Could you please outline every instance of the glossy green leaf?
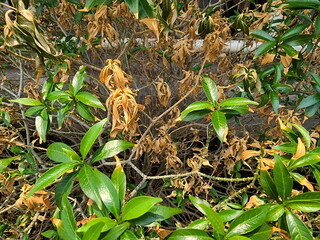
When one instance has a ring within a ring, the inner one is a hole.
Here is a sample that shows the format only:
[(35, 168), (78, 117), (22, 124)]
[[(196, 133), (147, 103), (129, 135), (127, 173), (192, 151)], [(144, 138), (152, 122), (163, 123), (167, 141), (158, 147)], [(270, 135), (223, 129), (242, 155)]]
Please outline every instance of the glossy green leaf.
[(290, 235), (292, 240), (312, 240), (313, 238), (310, 229), (306, 227), (306, 226), (296, 215), (289, 211), (287, 211), (286, 216), (286, 221), (289, 231)]
[(146, 17), (154, 18), (155, 16), (155, 8), (152, 1), (144, 0), (139, 0), (139, 19), (142, 19)]
[(115, 240), (122, 235), (125, 230), (126, 232), (126, 230), (130, 225), (130, 223), (128, 222), (124, 222), (124, 223), (117, 225), (110, 230), (101, 240)]
[(256, 58), (264, 54), (274, 47), (276, 45), (276, 41), (268, 41), (260, 45), (256, 51), (254, 58)]
[(100, 134), (102, 130), (104, 125), (108, 120), (107, 117), (99, 122), (93, 125), (86, 133), (82, 139), (80, 145), (80, 152), (82, 156), (83, 159), (85, 159), (92, 146)]
[(99, 222), (91, 226), (90, 227), (87, 231), (86, 230), (82, 238), (83, 239), (98, 240), (102, 231), (104, 227), (104, 223), (103, 222)]
[(228, 210), (224, 210), (220, 212), (219, 211), (219, 215), (221, 219), (223, 222), (227, 222), (231, 221), (242, 214), (243, 212), (242, 210), (226, 209)]
[(275, 154), (274, 156), (275, 158), (275, 162), (274, 169), (273, 174), (274, 172), (274, 180), (276, 187), (278, 195), (280, 196), (282, 200), (284, 200), (291, 195), (292, 190), (293, 186), (293, 181), (291, 176), (287, 168), (283, 163), (281, 159), (282, 158)]
[(111, 180), (114, 186), (118, 193), (120, 203), (120, 207), (123, 204), (125, 195), (126, 193), (126, 176), (121, 165), (118, 166), (117, 165), (113, 172), (111, 178)]
[(132, 13), (138, 18), (139, 5), (139, 1), (137, 0), (124, 0)]
[(271, 239), (273, 233), (272, 228), (272, 226), (268, 224), (264, 223), (264, 224), (255, 230), (251, 233), (247, 235), (248, 239), (253, 240), (267, 240)]
[(86, 77), (85, 68), (86, 67), (82, 67), (75, 75), (73, 78), (72, 83), (70, 86), (70, 90), (73, 95), (76, 95), (78, 93), (82, 86)]
[(11, 162), (15, 160), (20, 159), (19, 155), (14, 157), (2, 159), (0, 159), (0, 173), (1, 173), (9, 166)]
[(212, 103), (213, 103), (218, 100), (218, 91), (217, 87), (215, 83), (211, 78), (205, 76), (203, 77), (202, 86), (207, 97), (211, 102)]
[(98, 186), (97, 184), (99, 194), (103, 203), (112, 214), (118, 219), (120, 215), (120, 202), (119, 195), (115, 187), (110, 179), (104, 174), (97, 169), (94, 169), (94, 173), (96, 176), (98, 180)]
[(280, 106), (280, 100), (278, 94), (274, 91), (270, 91), (270, 98), (271, 104), (275, 113), (278, 114), (279, 104)]
[(27, 117), (31, 116), (40, 115), (41, 111), (47, 107), (44, 106), (36, 106), (28, 108), (24, 115)]
[(97, 150), (93, 156), (91, 161), (89, 162), (93, 163), (99, 161), (99, 160), (112, 157), (125, 150), (134, 146), (134, 144), (133, 143), (122, 140), (113, 140), (106, 143), (100, 148)]
[(300, 125), (288, 122), (290, 124), (296, 128), (302, 136), (305, 141), (305, 142), (307, 149), (309, 149), (311, 144), (311, 138), (308, 131), (302, 126)]
[(264, 170), (261, 170), (260, 173), (260, 183), (262, 187), (267, 194), (269, 196), (274, 199), (278, 199), (278, 195), (277, 193), (276, 186), (273, 180), (269, 174), (268, 171)]
[(221, 107), (230, 106), (247, 105), (249, 104), (256, 105), (260, 104), (254, 101), (252, 101), (248, 99), (240, 97), (233, 97), (235, 98), (230, 98), (222, 101), (219, 105)]
[(266, 221), (267, 221), (271, 222), (276, 221), (284, 214), (285, 210), (283, 205), (276, 204), (272, 204), (274, 205), (271, 205), (269, 210), (267, 214)]
[(65, 100), (70, 99), (71, 101), (71, 97), (69, 93), (65, 91), (54, 91), (48, 94), (46, 99), (47, 101), (51, 101), (63, 99)]
[(189, 195), (189, 198), (191, 202), (201, 213), (205, 215), (205, 211), (199, 206), (200, 204), (204, 205), (208, 207), (210, 207), (210, 204), (206, 201), (202, 199), (195, 197), (191, 195)]
[(317, 153), (309, 153), (295, 160), (291, 160), (291, 161), (288, 167), (290, 169), (298, 168), (299, 167), (303, 167), (309, 165), (315, 164), (319, 162), (320, 162), (320, 155)]
[(320, 192), (318, 191), (316, 192), (308, 192), (300, 194), (289, 199), (285, 201), (285, 205), (288, 207), (301, 211), (306, 212), (315, 212), (320, 210)]
[(313, 38), (313, 36), (308, 34), (304, 35), (300, 34), (301, 35), (294, 36), (289, 39), (285, 41), (285, 43), (290, 45), (293, 46), (299, 46), (307, 44), (311, 42)]
[(318, 92), (317, 94), (311, 95), (305, 98), (301, 101), (297, 107), (297, 109), (300, 109), (305, 108), (311, 106), (320, 102), (320, 95)]
[(118, 224), (113, 220), (108, 217), (99, 217), (90, 220), (83, 226), (79, 228), (78, 228), (77, 232), (88, 232), (91, 227), (97, 224), (98, 224), (102, 223), (103, 225), (103, 229), (102, 227), (101, 232), (105, 232), (109, 230)]
[(86, 105), (81, 102), (77, 102), (76, 105), (76, 109), (80, 116), (87, 120), (92, 122), (93, 120), (94, 122), (94, 117), (90, 110), (89, 106)]
[(232, 236), (245, 234), (250, 232), (261, 226), (265, 221), (267, 214), (269, 206), (262, 206), (252, 209), (251, 209), (245, 212), (238, 217), (231, 223), (227, 233), (226, 237), (232, 237)]
[(75, 97), (84, 104), (92, 107), (96, 107), (105, 110), (105, 108), (98, 98), (97, 98), (91, 94), (87, 92), (80, 92), (76, 94)]
[(37, 106), (44, 105), (43, 103), (35, 99), (31, 98), (18, 98), (20, 99), (10, 100), (8, 101), (13, 102), (14, 102), (29, 106)]
[(166, 238), (164, 239), (167, 240), (214, 240), (206, 231), (195, 229), (180, 229), (176, 230)]
[(226, 133), (227, 129), (227, 121), (225, 115), (220, 111), (216, 110), (212, 112), (212, 124), (215, 131), (217, 135), (217, 136), (222, 143), (224, 141), (224, 137)]
[(188, 229), (193, 229), (204, 230), (208, 227), (209, 223), (210, 222), (206, 219), (198, 219), (194, 221), (187, 226)]
[(78, 237), (77, 238), (76, 227), (77, 229), (75, 218), (73, 214), (73, 210), (71, 205), (69, 201), (68, 200), (66, 195), (63, 195), (61, 204), (62, 206), (60, 214), (61, 216), (62, 224), (66, 232), (69, 237), (69, 239), (77, 239)]
[(194, 121), (204, 117), (213, 111), (210, 109), (202, 109), (204, 110), (199, 110), (193, 111), (187, 114), (183, 119), (183, 121)]
[(296, 153), (297, 145), (297, 143), (286, 143), (272, 147), (272, 149), (282, 151), (286, 153), (290, 153), (292, 154)]
[(300, 33), (304, 30), (310, 25), (308, 24), (298, 24), (294, 26), (289, 28), (280, 38), (280, 41), (284, 41), (289, 38), (299, 34)]
[(268, 41), (275, 41), (275, 39), (266, 32), (262, 30), (255, 30), (250, 34), (253, 36), (260, 39)]
[(59, 181), (56, 188), (54, 198), (55, 196), (55, 200), (59, 208), (62, 208), (62, 199), (64, 195), (68, 196), (71, 192), (73, 185), (74, 181), (78, 174), (78, 172), (72, 172), (63, 177), (64, 178), (60, 181)]
[(190, 113), (194, 111), (207, 109), (213, 107), (213, 104), (210, 103), (206, 101), (196, 101), (198, 102), (191, 103), (185, 110), (181, 112), (181, 116), (182, 120)]
[(79, 156), (72, 148), (65, 144), (60, 142), (55, 142), (50, 145), (47, 150), (47, 154), (48, 158), (56, 162), (72, 162), (76, 161), (78, 162), (81, 160)]
[(228, 114), (235, 114), (233, 115), (241, 114), (245, 114), (249, 111), (249, 107), (246, 105), (234, 105), (232, 106), (225, 106), (220, 108), (220, 111), (225, 113)]
[(151, 197), (147, 196), (140, 196), (132, 199), (127, 202), (124, 206), (122, 212), (122, 220), (124, 221), (134, 219), (139, 217), (146, 213), (156, 204), (162, 202), (162, 199), (160, 198)]
[(129, 230), (127, 230), (121, 235), (120, 240), (138, 240), (137, 236), (135, 235), (133, 231)]
[(68, 162), (66, 163), (62, 163), (51, 168), (42, 175), (36, 182), (34, 186), (28, 194), (27, 197), (28, 198), (33, 195), (36, 191), (40, 190), (50, 185), (51, 184), (58, 178), (68, 171), (74, 168), (78, 165), (78, 163)]
[(243, 236), (233, 236), (229, 238), (227, 239), (229, 240), (252, 240), (250, 238)]

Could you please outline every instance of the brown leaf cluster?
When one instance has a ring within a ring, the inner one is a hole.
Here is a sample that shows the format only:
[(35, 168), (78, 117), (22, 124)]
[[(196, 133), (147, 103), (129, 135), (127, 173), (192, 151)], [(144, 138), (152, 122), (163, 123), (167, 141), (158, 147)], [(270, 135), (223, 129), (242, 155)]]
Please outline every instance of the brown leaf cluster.
[(8, 128), (4, 126), (0, 126), (0, 154), (2, 154), (5, 149), (9, 149), (12, 145), (13, 146), (21, 144), (21, 142), (17, 140), (19, 137), (18, 132)]
[(59, 0), (60, 4), (56, 7), (52, 9), (55, 13), (60, 24), (64, 29), (69, 29), (75, 27), (74, 24), (74, 17), (76, 13), (77, 9), (76, 5), (69, 2), (65, 0)]
[(21, 189), (22, 193), (21, 193), (19, 198), (14, 205), (18, 208), (22, 209), (26, 209), (31, 212), (40, 211), (42, 212), (52, 208), (51, 204), (49, 198), (50, 200), (51, 195), (47, 192), (43, 190), (38, 190), (35, 194), (28, 198), (27, 199), (27, 195), (32, 188), (34, 186), (32, 186), (28, 184), (24, 184)]
[(171, 91), (169, 86), (162, 78), (158, 78), (158, 81), (155, 82), (157, 90), (157, 95), (161, 105), (166, 106), (164, 107), (168, 106), (169, 100), (171, 96)]
[(194, 41), (188, 38), (183, 38), (185, 39), (181, 39), (174, 44), (173, 47), (173, 52), (172, 61), (174, 61), (174, 62), (182, 67), (184, 66), (186, 61), (191, 54), (194, 53), (194, 46), (193, 48)]
[(106, 61), (106, 65), (102, 70), (100, 74), (100, 81), (104, 83), (111, 93), (106, 101), (106, 106), (109, 112), (112, 116), (112, 129), (110, 135), (111, 137), (115, 137), (119, 133), (123, 133), (128, 132), (131, 137), (134, 136), (138, 125), (137, 123), (139, 110), (144, 108), (143, 106), (138, 104), (135, 99), (135, 95), (129, 87), (132, 81), (131, 76), (124, 72), (121, 68), (121, 62), (118, 60), (114, 60), (109, 59)]

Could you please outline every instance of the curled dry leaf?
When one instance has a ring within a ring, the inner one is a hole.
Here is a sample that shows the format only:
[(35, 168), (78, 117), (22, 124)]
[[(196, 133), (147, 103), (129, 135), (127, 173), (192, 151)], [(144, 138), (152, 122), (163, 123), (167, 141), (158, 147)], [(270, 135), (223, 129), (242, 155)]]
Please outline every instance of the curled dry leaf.
[(183, 67), (186, 61), (187, 57), (193, 53), (194, 53), (193, 46), (193, 40), (187, 39), (189, 38), (185, 38), (180, 40), (173, 45), (173, 52), (172, 61)]
[(140, 22), (144, 23), (151, 31), (153, 31), (156, 36), (156, 37), (159, 42), (160, 34), (159, 23), (158, 19), (154, 18), (143, 18), (145, 19), (141, 19)]
[(251, 208), (259, 206), (264, 204), (266, 203), (255, 195), (254, 195), (252, 196), (251, 196), (245, 207), (246, 208), (248, 209)]
[(245, 150), (247, 151), (243, 151), (241, 155), (241, 159), (244, 160), (246, 160), (250, 158), (255, 156), (259, 156), (260, 155), (260, 151), (250, 150)]
[(48, 211), (46, 210), (52, 208), (49, 198), (50, 198), (50, 194), (44, 190), (40, 190), (34, 193), (31, 197), (27, 199), (26, 197), (29, 192), (29, 191), (34, 187), (28, 184), (26, 184), (21, 187), (22, 192), (20, 195), (19, 199), (16, 201), (15, 205), (17, 208), (26, 209), (32, 212), (37, 211)]
[(273, 169), (274, 167), (274, 161), (275, 160), (266, 158), (263, 158), (259, 159), (259, 160), (261, 164), (260, 169), (262, 170), (266, 170)]
[(301, 139), (302, 138), (298, 138), (298, 142), (296, 152), (292, 158), (292, 160), (295, 160), (305, 155), (306, 151), (305, 146)]
[(157, 95), (161, 105), (166, 106), (164, 107), (168, 106), (168, 103), (171, 96), (171, 91), (169, 85), (161, 78), (159, 78), (157, 82), (155, 82), (157, 90)]

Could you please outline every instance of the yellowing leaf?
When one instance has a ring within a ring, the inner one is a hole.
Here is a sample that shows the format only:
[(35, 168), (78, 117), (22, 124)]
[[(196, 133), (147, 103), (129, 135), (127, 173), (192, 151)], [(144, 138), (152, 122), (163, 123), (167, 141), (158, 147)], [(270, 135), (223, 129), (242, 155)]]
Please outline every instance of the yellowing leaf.
[(245, 160), (250, 158), (254, 156), (258, 156), (260, 155), (260, 151), (251, 150), (247, 150), (243, 152), (242, 151), (241, 158), (243, 160)]
[(306, 152), (304, 143), (302, 142), (301, 138), (298, 138), (298, 141), (297, 148), (296, 152), (292, 158), (292, 160), (295, 160), (305, 155)]
[(159, 23), (157, 19), (155, 18), (145, 18), (139, 21), (143, 23), (144, 23), (148, 28), (154, 32), (158, 41), (159, 41), (160, 34), (159, 27)]

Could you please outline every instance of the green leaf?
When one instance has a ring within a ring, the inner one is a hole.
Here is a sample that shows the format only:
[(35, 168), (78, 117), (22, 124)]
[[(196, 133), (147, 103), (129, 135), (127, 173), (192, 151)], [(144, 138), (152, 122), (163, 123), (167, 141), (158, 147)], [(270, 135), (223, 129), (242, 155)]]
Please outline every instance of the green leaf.
[(287, 44), (281, 44), (280, 47), (282, 47), (285, 52), (286, 53), (291, 57), (296, 57), (298, 54), (297, 50), (294, 49), (291, 45)]
[(144, 0), (139, 0), (139, 19), (142, 19), (146, 17), (147, 16), (151, 18), (154, 18), (155, 16), (155, 10), (154, 12), (155, 7), (153, 6), (152, 5), (152, 1)]
[(260, 45), (256, 51), (254, 58), (256, 58), (266, 53), (267, 52), (276, 45), (276, 41), (268, 41)]
[(277, 193), (276, 186), (273, 180), (269, 174), (268, 171), (264, 170), (261, 170), (260, 173), (260, 183), (262, 187), (269, 197), (270, 197), (276, 200), (278, 199), (278, 195)]
[(72, 148), (65, 144), (60, 142), (55, 142), (50, 145), (47, 150), (47, 154), (48, 158), (56, 162), (80, 162), (81, 160), (79, 156)]
[(76, 226), (76, 222), (73, 214), (73, 210), (71, 205), (69, 201), (68, 200), (66, 195), (65, 194), (62, 198), (62, 203), (61, 201), (62, 206), (60, 214), (61, 214), (61, 216), (62, 224), (66, 232), (69, 237), (69, 239), (77, 239)]
[(316, 9), (320, 6), (320, 2), (317, 0), (288, 0), (284, 3), (288, 4), (284, 7), (286, 8), (293, 9), (309, 9), (311, 8)]
[(270, 99), (273, 109), (274, 110), (277, 115), (278, 113), (278, 112), (280, 101), (278, 94), (274, 91), (270, 91)]
[(100, 134), (102, 130), (104, 125), (108, 120), (107, 117), (99, 122), (93, 125), (86, 133), (82, 139), (80, 145), (80, 152), (82, 156), (83, 159), (85, 159), (92, 146)]
[(79, 228), (78, 228), (77, 232), (88, 232), (91, 227), (97, 224), (98, 224), (102, 223), (103, 225), (103, 229), (102, 227), (101, 232), (105, 232), (109, 230), (118, 224), (113, 220), (108, 217), (99, 217), (90, 220), (83, 226)]
[(250, 238), (243, 236), (233, 236), (229, 238), (227, 239), (229, 240), (252, 240)]
[(189, 198), (190, 200), (196, 208), (206, 216), (211, 224), (214, 230), (214, 234), (215, 238), (219, 239), (223, 239), (224, 233), (224, 224), (218, 213), (215, 212), (206, 201), (200, 199), (192, 196), (193, 195), (189, 195)]
[(289, 231), (290, 235), (292, 240), (312, 240), (313, 238), (310, 229), (309, 230), (306, 226), (296, 215), (289, 211), (287, 211), (286, 216), (286, 221)]
[(151, 197), (147, 196), (140, 196), (132, 199), (127, 202), (124, 206), (122, 212), (122, 221), (130, 220), (133, 219), (137, 218), (141, 216), (147, 212), (156, 204), (162, 202), (162, 199), (160, 198)]
[(214, 81), (210, 78), (206, 76), (203, 77), (202, 86), (207, 97), (210, 101), (212, 103), (213, 103), (218, 100), (218, 90), (216, 85)]
[(48, 101), (53, 101), (59, 99), (59, 100), (61, 99), (65, 100), (70, 99), (71, 101), (71, 95), (65, 91), (54, 91), (50, 93), (49, 93), (46, 99)]
[(47, 238), (51, 238), (58, 233), (55, 232), (57, 231), (52, 230), (48, 230), (46, 231), (41, 233), (41, 235)]
[(302, 167), (309, 165), (315, 164), (319, 162), (320, 160), (320, 155), (317, 153), (309, 153), (295, 160), (291, 160), (290, 165), (289, 163), (288, 169), (290, 169), (290, 170), (295, 168)]
[(205, 116), (212, 112), (212, 110), (210, 109), (202, 109), (204, 110), (199, 110), (193, 111), (187, 114), (183, 119), (183, 121), (194, 121), (204, 117)]
[(67, 174), (66, 177), (65, 175), (61, 181), (59, 181), (56, 187), (55, 193), (54, 197), (57, 204), (60, 209), (62, 208), (62, 201), (63, 195), (64, 195), (68, 196), (71, 192), (73, 185), (74, 181), (78, 174), (78, 171)]
[(286, 143), (272, 147), (272, 149), (282, 151), (286, 153), (288, 153), (295, 154), (296, 152), (297, 147), (297, 143)]
[(208, 227), (209, 223), (210, 222), (206, 219), (198, 219), (194, 221), (187, 226), (188, 229), (193, 229), (204, 230)]
[(206, 101), (196, 101), (198, 102), (191, 103), (185, 110), (181, 112), (181, 116), (182, 120), (190, 113), (194, 111), (207, 109), (213, 107), (213, 104), (210, 103)]
[(120, 240), (139, 240), (135, 234), (131, 230), (127, 230), (120, 236)]
[(297, 110), (311, 106), (320, 102), (320, 95), (318, 92), (317, 94), (311, 95), (305, 98), (301, 101), (297, 107)]
[(281, 197), (282, 201), (283, 201), (288, 197), (290, 196), (292, 191), (293, 185), (293, 181), (291, 176), (287, 168), (282, 162), (281, 157), (280, 157), (276, 154), (274, 155), (275, 159), (274, 172), (273, 170), (274, 176), (274, 180), (276, 187), (278, 195)]
[(123, 204), (125, 195), (126, 193), (126, 176), (121, 165), (117, 165), (112, 174), (111, 179), (112, 182), (114, 186), (118, 193), (120, 204), (121, 205)]
[(130, 220), (130, 224), (131, 222), (134, 226), (135, 225), (147, 226), (154, 223), (163, 221), (173, 216), (182, 212), (182, 210), (177, 208), (168, 207), (160, 205), (154, 205), (148, 212), (137, 218)]
[(298, 46), (305, 45), (312, 41), (313, 37), (312, 35), (296, 35), (298, 36), (294, 36), (289, 39), (285, 41), (285, 43), (290, 45), (293, 46)]
[(257, 38), (262, 39), (268, 41), (275, 41), (275, 39), (266, 32), (262, 30), (255, 30), (250, 34), (253, 36)]
[(137, 0), (125, 0), (126, 3), (132, 13), (138, 18), (139, 5), (139, 1)]
[(77, 102), (76, 105), (76, 109), (80, 116), (89, 121), (94, 121), (94, 117), (89, 108), (89, 107), (81, 102)]
[(95, 152), (92, 158), (91, 163), (91, 164), (95, 162), (99, 161), (102, 159), (108, 158), (112, 157), (125, 150), (134, 146), (134, 144), (133, 143), (122, 140), (113, 140), (106, 143)]
[(316, 37), (320, 37), (320, 16), (319, 13), (314, 23), (315, 35)]
[(28, 192), (27, 198), (28, 198), (33, 195), (36, 191), (40, 190), (50, 185), (51, 184), (58, 178), (68, 171), (74, 168), (78, 165), (78, 163), (68, 162), (66, 163), (62, 163), (51, 168), (42, 175), (36, 182), (36, 183), (29, 193)]
[(271, 239), (273, 233), (271, 225), (265, 223), (260, 227), (255, 230), (251, 233), (247, 235), (248, 239), (253, 240), (267, 240)]
[(39, 134), (39, 135), (43, 142), (46, 142), (46, 135), (48, 131), (50, 123), (49, 117), (47, 112), (46, 109), (43, 109), (40, 116), (36, 116), (35, 123), (36, 129)]
[(242, 214), (243, 212), (242, 210), (226, 209), (228, 210), (224, 210), (220, 212), (219, 211), (219, 215), (221, 219), (224, 223), (227, 222), (231, 221)]
[(4, 159), (0, 159), (0, 173), (2, 173), (10, 164), (13, 160), (21, 159), (20, 158), (20, 156), (17, 156), (13, 157)]
[(252, 101), (248, 99), (240, 97), (233, 97), (235, 98), (230, 98), (223, 101), (218, 105), (221, 107), (230, 106), (247, 105), (249, 104), (256, 105), (260, 104), (254, 101)]
[(109, 231), (105, 237), (100, 240), (116, 240), (130, 225), (130, 223), (129, 222), (125, 222), (123, 223), (118, 225), (114, 227)]
[(283, 205), (276, 204), (272, 204), (267, 214), (266, 221), (272, 222), (274, 221), (278, 221), (279, 218), (284, 214), (285, 210)]
[(310, 25), (308, 24), (298, 24), (290, 28), (280, 37), (280, 41), (284, 41), (292, 37), (297, 35), (307, 28)]
[(266, 218), (269, 206), (265, 205), (265, 206), (258, 207), (253, 209), (251, 209), (245, 212), (238, 217), (231, 223), (227, 233), (226, 237), (231, 237), (236, 235), (240, 235), (248, 233), (254, 230), (260, 226), (264, 223)]
[(303, 127), (303, 126), (288, 122), (290, 124), (296, 128), (302, 136), (305, 141), (307, 149), (309, 149), (311, 144), (311, 138), (308, 131)]
[(83, 239), (98, 240), (102, 231), (104, 227), (104, 224), (106, 223), (100, 222), (99, 222), (91, 226), (90, 227), (87, 231), (86, 230), (82, 238)]
[(46, 108), (46, 107), (42, 105), (43, 106), (37, 106), (31, 107), (28, 109), (26, 111), (24, 115), (27, 117), (35, 115), (39, 115), (42, 110)]
[(284, 202), (287, 207), (288, 207), (304, 212), (315, 212), (320, 210), (320, 192), (318, 191), (316, 192), (309, 192), (303, 193), (299, 195), (293, 197)]
[(91, 94), (87, 92), (80, 92), (76, 94), (75, 97), (84, 104), (92, 107), (96, 107), (105, 110), (105, 108), (98, 98), (97, 98)]
[(103, 203), (107, 208), (116, 218), (117, 219), (119, 219), (120, 213), (120, 201), (118, 193), (115, 187), (110, 179), (104, 174), (97, 169), (94, 169), (94, 173), (99, 181), (97, 186), (99, 194)]
[(228, 114), (238, 115), (239, 114), (245, 114), (249, 111), (249, 107), (246, 105), (236, 105), (234, 106), (228, 106), (222, 107), (221, 106), (220, 111), (225, 113)]
[(13, 102), (14, 102), (29, 106), (36, 106), (43, 105), (41, 106), (45, 105), (41, 102), (32, 98), (18, 98), (20, 99), (10, 100), (8, 101)]
[(220, 141), (223, 142), (224, 140), (225, 135), (227, 131), (227, 123), (225, 115), (220, 111), (216, 110), (212, 112), (212, 124), (215, 131)]
[(195, 229), (180, 229), (176, 230), (166, 238), (164, 239), (167, 240), (214, 240), (206, 231)]
[[(72, 83), (70, 86), (70, 90), (73, 95), (76, 95), (79, 91), (81, 88), (86, 77), (85, 68), (86, 67), (82, 67), (75, 75), (73, 78)], [(90, 1), (87, 1), (86, 4), (87, 6), (87, 3)]]

